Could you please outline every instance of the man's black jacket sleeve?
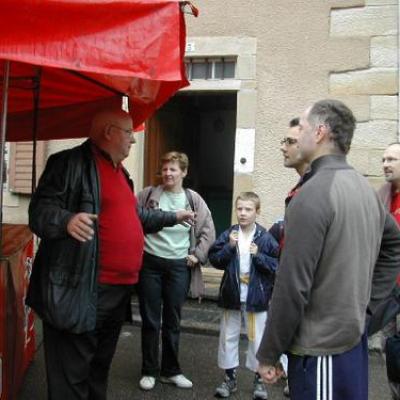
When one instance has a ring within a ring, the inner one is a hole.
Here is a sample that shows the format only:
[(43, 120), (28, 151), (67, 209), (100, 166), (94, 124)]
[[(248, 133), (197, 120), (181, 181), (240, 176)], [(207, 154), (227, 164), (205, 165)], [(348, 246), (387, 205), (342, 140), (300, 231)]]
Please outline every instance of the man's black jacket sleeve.
[(173, 226), (177, 223), (176, 212), (168, 212), (157, 209), (152, 209), (139, 206), (137, 208), (138, 215), (141, 221), (144, 233), (154, 233), (159, 231), (165, 227)]

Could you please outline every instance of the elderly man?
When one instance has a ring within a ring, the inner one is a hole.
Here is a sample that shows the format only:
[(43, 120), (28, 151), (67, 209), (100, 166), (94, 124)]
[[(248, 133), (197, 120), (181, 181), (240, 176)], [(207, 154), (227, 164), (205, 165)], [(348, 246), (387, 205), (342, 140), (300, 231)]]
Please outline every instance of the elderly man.
[(368, 357), (365, 324), (368, 302), (372, 311), (378, 301), (390, 294), (400, 263), (400, 241), (399, 230), (394, 220), (385, 210), (377, 195), (369, 185), (368, 181), (347, 164), (346, 155), (349, 150), (355, 127), (355, 119), (351, 111), (343, 103), (333, 100), (323, 100), (314, 104), (305, 111), (300, 120), (300, 134), (298, 141), (301, 156), (312, 165), (303, 178), (302, 188), (287, 207), (285, 218), (285, 241), (271, 303), (269, 318), (257, 356), (260, 363), (260, 373), (267, 383), (275, 383), (281, 373), (276, 366), (281, 353), (287, 352), (289, 359), (288, 370), (291, 400), (306, 400), (324, 398), (334, 400), (366, 400), (368, 396)]
[(48, 395), (50, 400), (106, 399), (108, 373), (121, 328), (129, 307), (132, 288), (137, 281), (142, 262), (144, 236), (143, 230), (152, 232), (193, 216), (191, 212), (168, 213), (139, 209), (133, 190), (133, 185), (121, 163), (128, 155), (134, 140), (131, 117), (121, 110), (99, 113), (93, 120), (89, 139), (80, 146), (51, 155), (29, 206), (29, 223), (32, 230), (42, 239), (35, 260), (26, 304), (31, 306), (43, 320), (44, 344), (48, 384)]

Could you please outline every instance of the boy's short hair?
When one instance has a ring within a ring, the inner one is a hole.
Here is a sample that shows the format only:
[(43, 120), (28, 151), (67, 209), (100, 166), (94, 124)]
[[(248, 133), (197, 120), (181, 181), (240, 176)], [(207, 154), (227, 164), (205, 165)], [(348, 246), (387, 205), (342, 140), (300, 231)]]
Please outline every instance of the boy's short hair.
[(252, 201), (254, 204), (257, 212), (258, 211), (259, 211), (261, 206), (261, 202), (259, 196), (254, 192), (249, 192), (251, 191), (247, 192), (241, 192), (237, 197), (235, 201), (235, 206), (236, 206), (238, 201), (240, 200), (245, 201)]
[(172, 162), (178, 162), (179, 166), (182, 171), (186, 171), (187, 170), (189, 166), (189, 162), (188, 157), (185, 153), (176, 151), (171, 151), (164, 154), (161, 159), (161, 165), (164, 165), (165, 163)]

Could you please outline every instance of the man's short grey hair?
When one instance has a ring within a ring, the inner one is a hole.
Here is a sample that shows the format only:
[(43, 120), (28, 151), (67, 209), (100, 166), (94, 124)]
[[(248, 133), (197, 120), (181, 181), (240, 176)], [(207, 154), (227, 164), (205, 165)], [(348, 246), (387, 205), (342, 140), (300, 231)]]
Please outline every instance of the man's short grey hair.
[(327, 126), (330, 131), (333, 140), (336, 146), (341, 153), (347, 154), (350, 149), (351, 143), (356, 125), (356, 120), (352, 112), (343, 102), (337, 100), (327, 99), (316, 102), (311, 108), (308, 117), (308, 121), (312, 126), (323, 125)]

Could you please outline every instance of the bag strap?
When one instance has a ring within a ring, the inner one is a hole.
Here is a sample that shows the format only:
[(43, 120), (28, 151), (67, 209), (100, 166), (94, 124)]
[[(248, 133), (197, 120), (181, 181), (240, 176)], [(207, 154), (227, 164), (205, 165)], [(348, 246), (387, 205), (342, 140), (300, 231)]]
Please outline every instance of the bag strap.
[(192, 194), (191, 193), (189, 189), (185, 188), (184, 190), (190, 206), (193, 212), (194, 211), (195, 211), (194, 203)]
[(145, 200), (144, 207), (148, 208), (148, 203), (152, 194), (153, 190), (153, 186), (150, 186), (150, 188), (147, 195)]

